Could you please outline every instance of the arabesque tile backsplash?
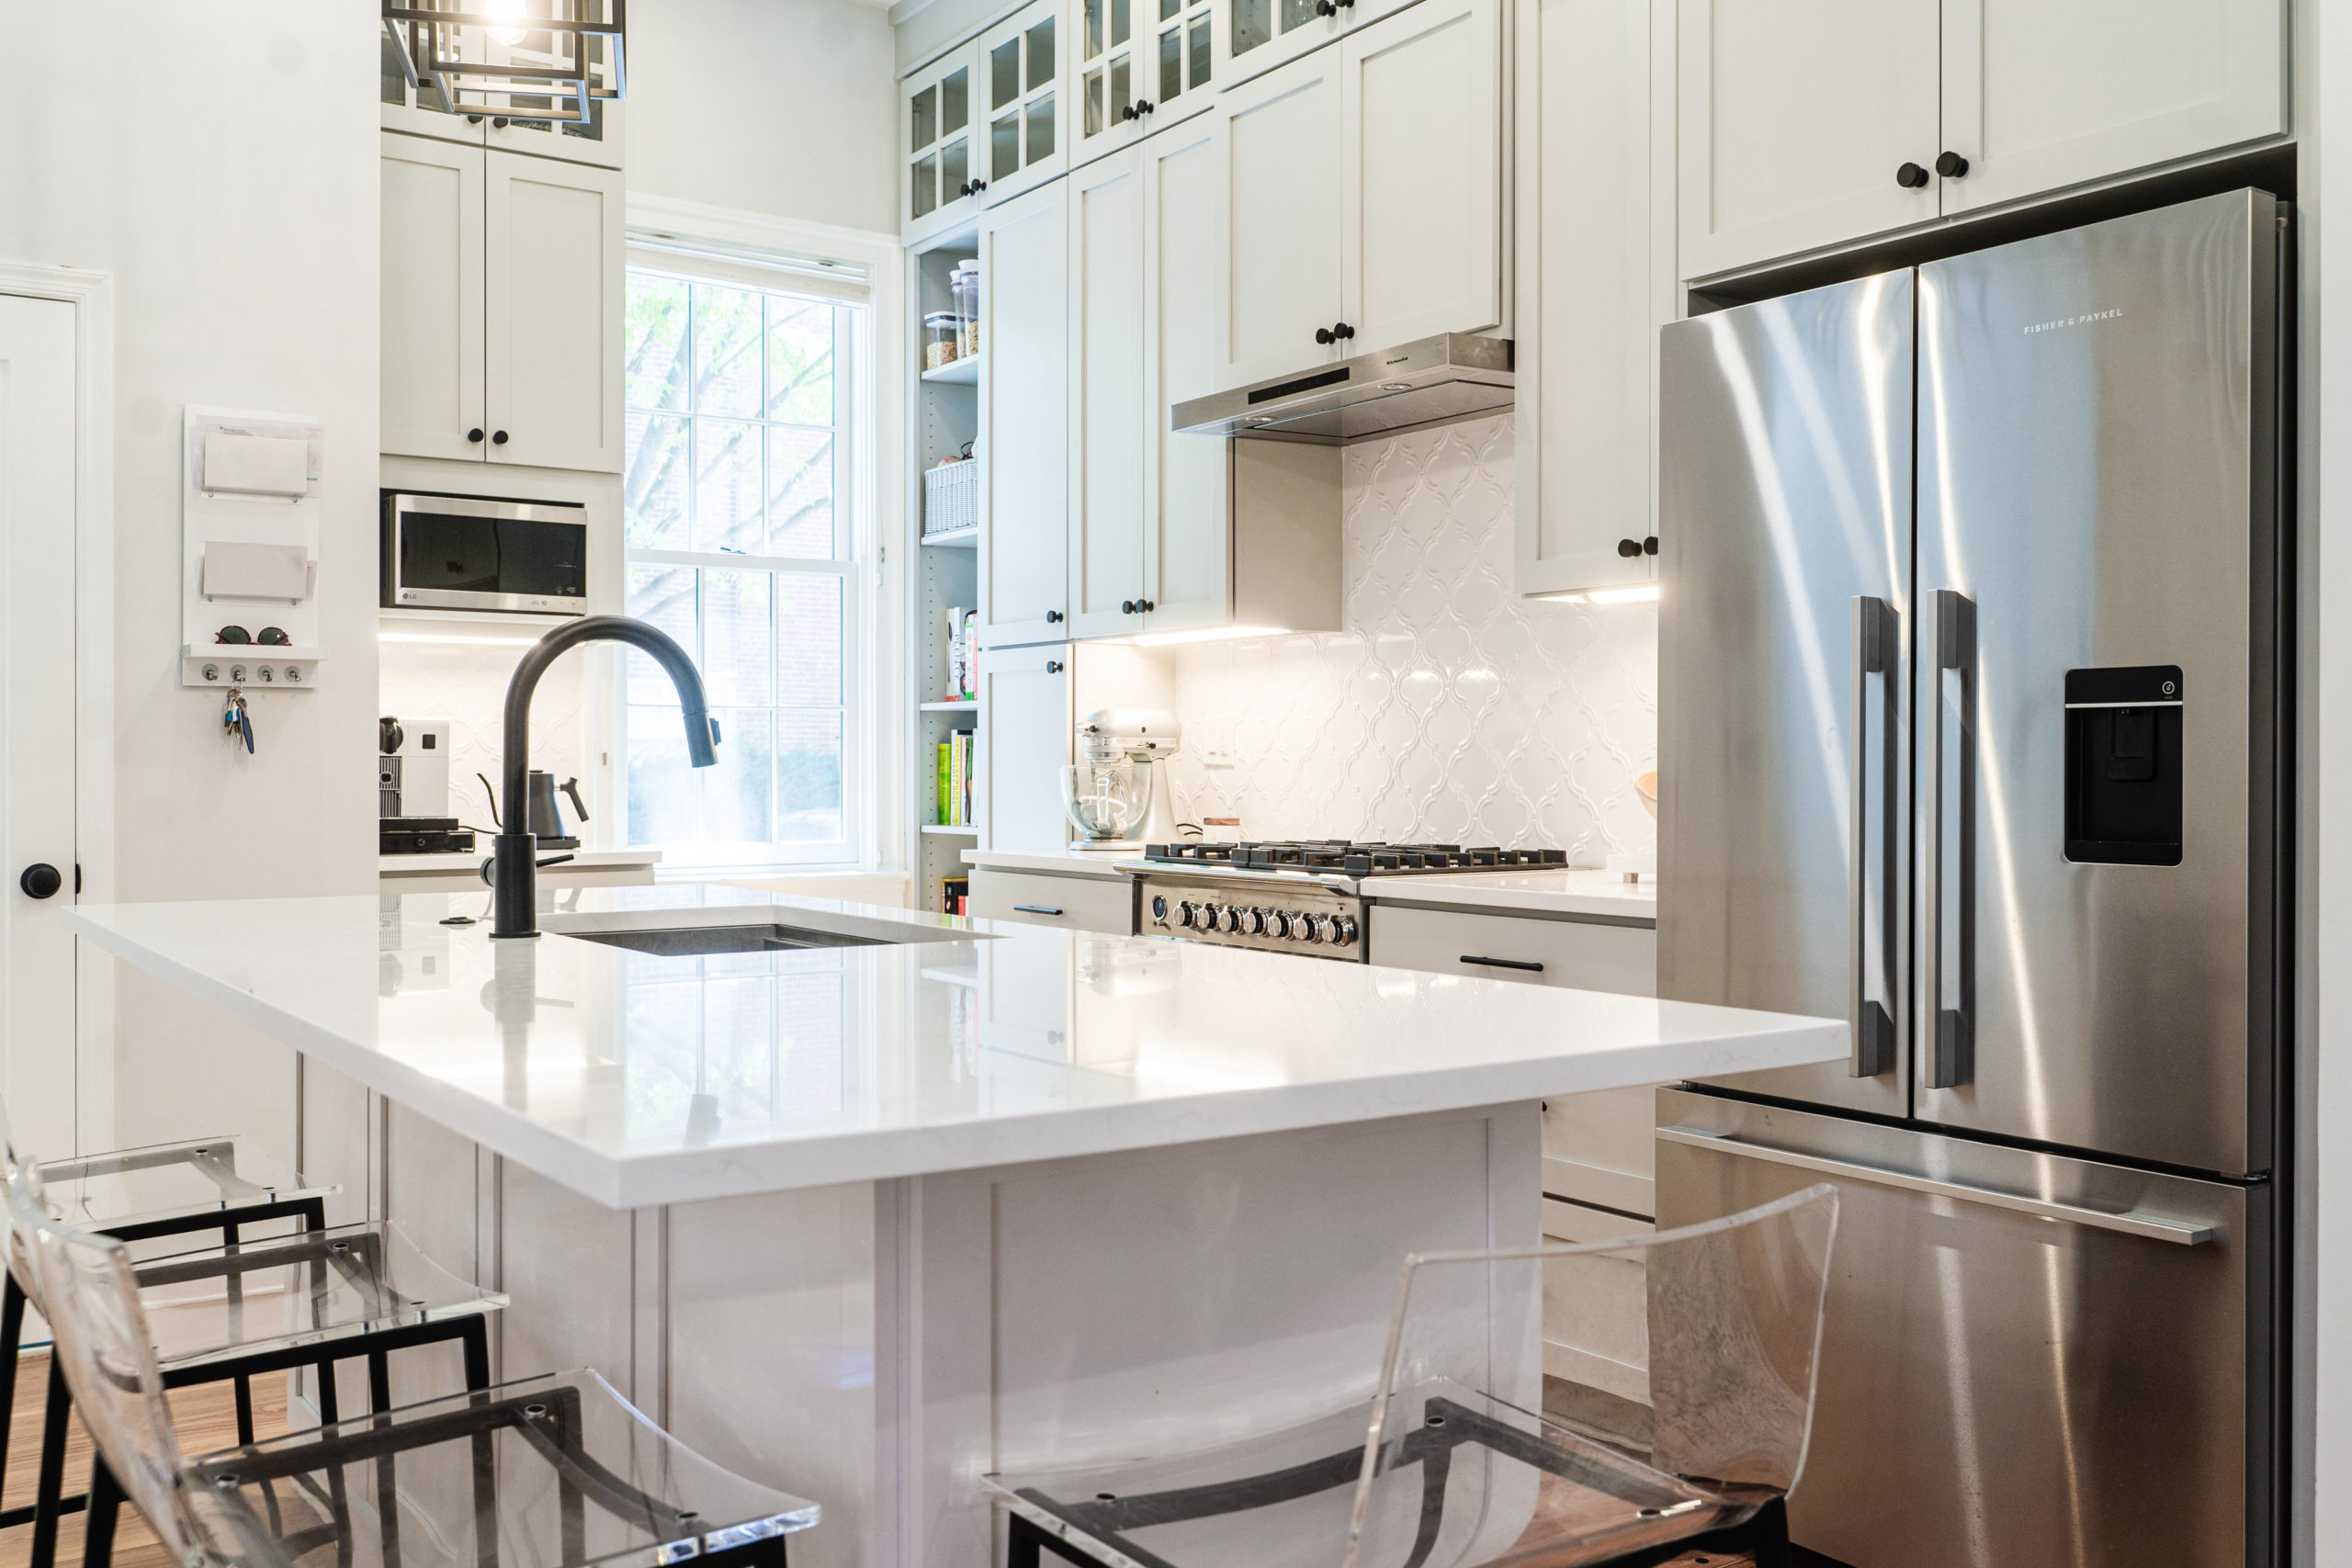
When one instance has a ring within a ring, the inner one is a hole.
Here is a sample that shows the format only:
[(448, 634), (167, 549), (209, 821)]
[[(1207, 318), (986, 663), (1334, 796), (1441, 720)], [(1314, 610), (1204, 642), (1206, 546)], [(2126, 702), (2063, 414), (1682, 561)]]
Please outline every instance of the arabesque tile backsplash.
[(1339, 632), (1187, 646), (1173, 650), (1184, 747), (1170, 766), (1180, 818), (1238, 815), (1247, 837), (1329, 837), (1561, 847), (1576, 864), (1654, 847), (1656, 831), (1633, 781), (1657, 764), (1657, 604), (1601, 606), (1522, 599), (1513, 590), (1513, 420), (1507, 415), (1351, 446), (1343, 457), (1343, 628)]

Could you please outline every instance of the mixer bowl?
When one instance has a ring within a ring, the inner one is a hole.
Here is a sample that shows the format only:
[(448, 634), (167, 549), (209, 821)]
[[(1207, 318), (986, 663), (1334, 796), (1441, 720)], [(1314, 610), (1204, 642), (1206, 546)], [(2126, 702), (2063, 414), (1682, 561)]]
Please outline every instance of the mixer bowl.
[(1124, 760), (1105, 762), (1081, 762), (1063, 767), (1059, 772), (1067, 814), (1077, 830), (1089, 839), (1107, 841), (1128, 838), (1144, 821), (1150, 805), (1152, 787), (1150, 767)]

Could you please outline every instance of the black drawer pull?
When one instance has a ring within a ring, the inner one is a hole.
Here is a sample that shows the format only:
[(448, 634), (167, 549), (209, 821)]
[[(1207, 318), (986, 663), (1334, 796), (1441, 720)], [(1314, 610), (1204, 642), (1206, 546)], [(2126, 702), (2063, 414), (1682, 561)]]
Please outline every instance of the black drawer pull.
[(1012, 906), (1015, 911), (1055, 917), (1061, 917), (1064, 912), (1062, 908), (1023, 904)]
[(1501, 968), (1541, 974), (1545, 966), (1540, 962), (1464, 954), (1459, 956), (1459, 962), (1466, 964)]

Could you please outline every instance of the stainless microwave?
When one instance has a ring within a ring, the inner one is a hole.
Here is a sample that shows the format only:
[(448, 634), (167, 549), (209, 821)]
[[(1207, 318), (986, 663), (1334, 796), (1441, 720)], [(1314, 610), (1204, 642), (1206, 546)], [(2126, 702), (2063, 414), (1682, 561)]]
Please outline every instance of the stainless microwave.
[(577, 503), (498, 500), (386, 491), (381, 522), (381, 604), (387, 607), (503, 611), (556, 615), (586, 614), (588, 533), (584, 508)]

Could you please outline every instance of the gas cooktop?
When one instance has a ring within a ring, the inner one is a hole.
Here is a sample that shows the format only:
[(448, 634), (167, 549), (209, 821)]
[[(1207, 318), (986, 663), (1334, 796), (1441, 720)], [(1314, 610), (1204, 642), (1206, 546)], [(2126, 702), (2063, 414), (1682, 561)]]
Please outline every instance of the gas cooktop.
[(1507, 849), (1430, 843), (1397, 844), (1332, 840), (1223, 842), (1193, 841), (1146, 845), (1142, 859), (1154, 865), (1193, 870), (1328, 873), (1355, 877), (1537, 867), (1565, 867), (1566, 852), (1555, 849)]

